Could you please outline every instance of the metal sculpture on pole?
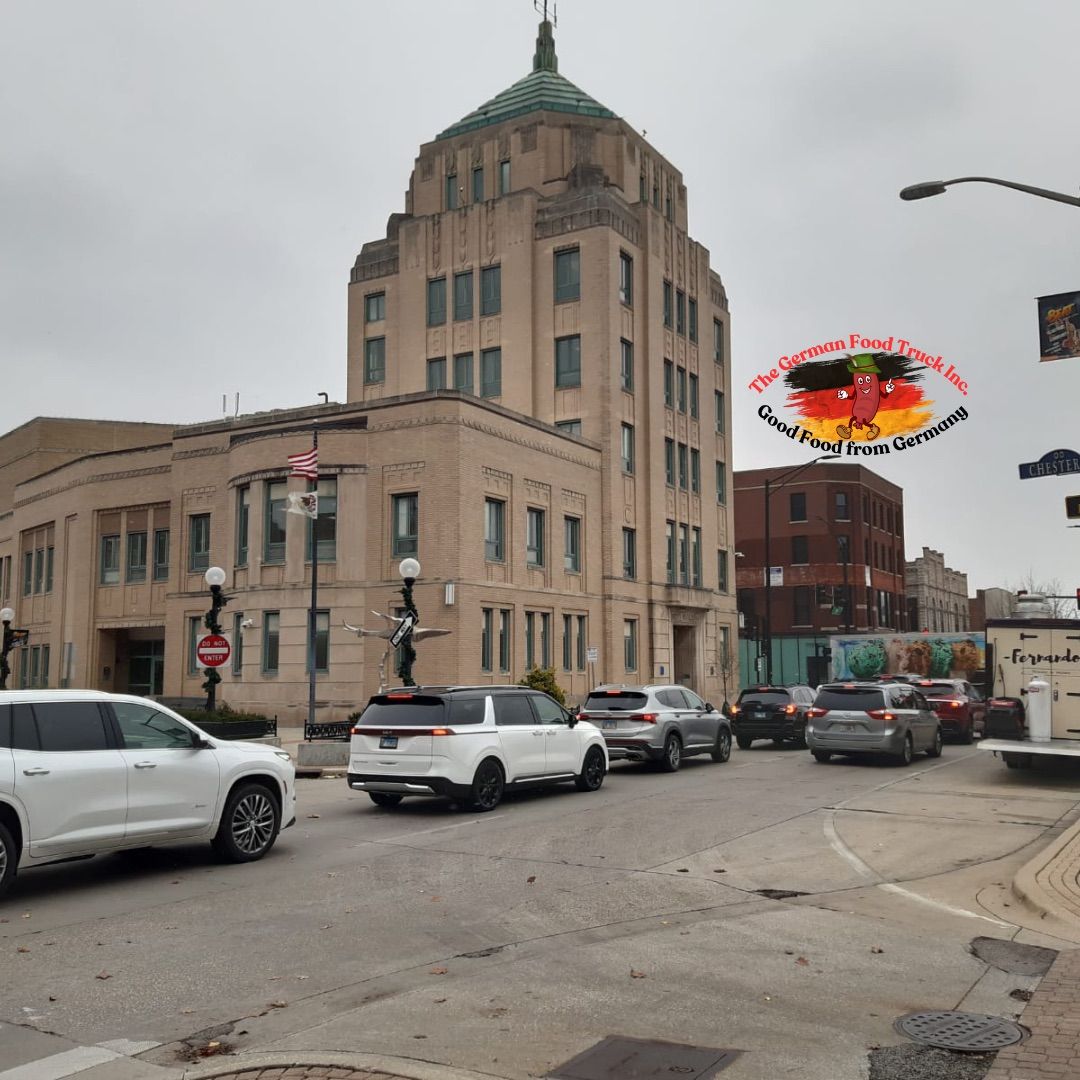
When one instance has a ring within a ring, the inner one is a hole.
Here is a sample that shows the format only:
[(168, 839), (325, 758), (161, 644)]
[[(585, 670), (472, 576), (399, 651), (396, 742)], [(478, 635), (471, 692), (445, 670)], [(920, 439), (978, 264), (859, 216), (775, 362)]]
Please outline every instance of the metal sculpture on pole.
[[(387, 689), (386, 676), (386, 663), (396, 645), (391, 639), (398, 633), (402, 624), (406, 623), (408, 617), (391, 616), (377, 611), (371, 611), (375, 616), (388, 621), (392, 625), (378, 630), (354, 626), (343, 622), (344, 628), (357, 634), (358, 637), (374, 637), (386, 640), (387, 644), (379, 663), (379, 693), (383, 693)], [(447, 635), (451, 633), (449, 629), (422, 628), (414, 626), (410, 634), (405, 635), (405, 640), (421, 641), (427, 638)]]

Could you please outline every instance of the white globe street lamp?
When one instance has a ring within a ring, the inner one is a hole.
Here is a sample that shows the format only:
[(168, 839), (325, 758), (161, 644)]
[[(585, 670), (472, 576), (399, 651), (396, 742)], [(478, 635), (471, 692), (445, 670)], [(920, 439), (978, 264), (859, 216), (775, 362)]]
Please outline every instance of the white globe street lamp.
[(206, 570), (204, 577), (207, 584), (212, 588), (216, 586), (219, 587), (225, 583), (226, 577), (225, 571), (221, 567), (212, 566)]
[[(411, 616), (414, 627), (419, 619), (413, 596), (413, 586), (421, 571), (420, 563), (415, 558), (406, 558), (401, 561), (398, 570), (405, 583), (401, 591), (407, 618)], [(412, 677), (412, 666), (415, 659), (415, 655), (410, 632), (401, 643), (401, 661), (397, 672), (404, 685), (409, 686), (416, 685)]]
[(421, 564), (415, 559), (410, 557), (402, 560), (399, 566), (399, 573), (402, 578), (406, 580), (410, 579), (414, 580), (420, 576), (421, 570)]

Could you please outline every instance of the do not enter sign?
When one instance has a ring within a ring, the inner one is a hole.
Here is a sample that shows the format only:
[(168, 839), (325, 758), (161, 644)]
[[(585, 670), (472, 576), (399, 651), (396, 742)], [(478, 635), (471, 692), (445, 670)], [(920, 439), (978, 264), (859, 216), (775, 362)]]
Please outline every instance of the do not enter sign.
[(215, 668), (223, 665), (228, 662), (231, 654), (231, 647), (229, 642), (224, 636), (209, 634), (199, 640), (196, 647), (196, 657), (199, 664), (205, 667)]

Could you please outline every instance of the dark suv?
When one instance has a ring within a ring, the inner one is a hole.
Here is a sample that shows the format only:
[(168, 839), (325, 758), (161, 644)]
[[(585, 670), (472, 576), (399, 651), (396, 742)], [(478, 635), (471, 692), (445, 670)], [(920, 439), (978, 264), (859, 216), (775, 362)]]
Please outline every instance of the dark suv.
[(814, 701), (815, 691), (806, 685), (787, 686), (761, 686), (744, 689), (731, 710), (732, 729), (739, 749), (749, 749), (755, 739), (770, 739), (777, 745), (789, 742), (800, 748), (806, 748), (805, 731), (808, 713)]

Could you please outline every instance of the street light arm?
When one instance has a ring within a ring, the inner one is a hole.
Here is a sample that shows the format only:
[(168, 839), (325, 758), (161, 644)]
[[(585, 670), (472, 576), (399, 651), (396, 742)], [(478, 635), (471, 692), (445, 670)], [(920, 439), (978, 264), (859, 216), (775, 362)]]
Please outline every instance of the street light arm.
[(996, 178), (975, 176), (958, 178), (946, 181), (935, 181), (912, 185), (903, 188), (899, 196), (907, 202), (943, 193), (948, 186), (963, 183), (985, 183), (1008, 188), (1072, 206), (1080, 207), (1080, 198), (1051, 190)]
[(829, 454), (831, 455), (822, 455), (800, 465), (782, 474), (774, 480), (765, 479), (765, 489), (771, 493), (779, 490), (796, 477), (799, 473), (824, 460), (836, 460), (840, 455)]

